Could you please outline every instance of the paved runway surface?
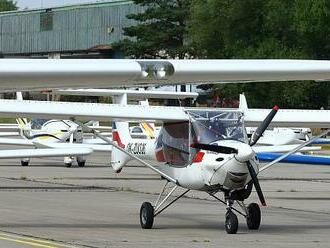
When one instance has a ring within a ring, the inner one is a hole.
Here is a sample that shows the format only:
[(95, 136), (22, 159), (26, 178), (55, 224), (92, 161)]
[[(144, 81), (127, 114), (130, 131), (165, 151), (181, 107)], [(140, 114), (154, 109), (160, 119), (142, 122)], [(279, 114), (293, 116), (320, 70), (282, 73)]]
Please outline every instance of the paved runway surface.
[[(187, 198), (181, 199), (172, 207), (156, 218), (153, 230), (141, 230), (139, 223), (139, 209), (143, 201), (154, 201), (157, 193), (163, 184), (159, 177), (149, 170), (133, 164), (117, 176), (108, 165), (110, 158), (96, 154), (90, 159), (87, 168), (65, 168), (61, 159), (35, 159), (31, 161), (31, 167), (22, 168), (17, 160), (0, 160), (0, 247), (226, 247), (329, 247), (330, 239), (330, 166), (290, 165), (281, 165), (274, 167), (261, 176), (261, 183), (269, 206), (262, 209), (262, 225), (259, 231), (249, 231), (243, 218), (239, 217), (240, 224), (238, 235), (227, 235), (224, 229), (225, 207), (212, 200), (204, 194), (193, 192)], [(250, 201), (257, 201), (257, 193), (253, 192)]]

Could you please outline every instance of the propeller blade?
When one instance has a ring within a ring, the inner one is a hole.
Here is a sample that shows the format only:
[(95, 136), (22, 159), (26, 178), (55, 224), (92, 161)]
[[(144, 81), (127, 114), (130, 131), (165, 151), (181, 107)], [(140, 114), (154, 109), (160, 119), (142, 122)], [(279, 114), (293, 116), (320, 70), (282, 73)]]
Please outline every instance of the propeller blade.
[(247, 161), (247, 166), (254, 185), (260, 201), (263, 206), (266, 206), (266, 202), (260, 186), (259, 181), (257, 177), (257, 175), (250, 161)]
[(191, 145), (192, 148), (206, 150), (215, 152), (219, 153), (228, 154), (237, 154), (238, 152), (238, 150), (234, 148), (224, 146), (212, 145), (199, 143), (195, 143)]
[(263, 134), (265, 130), (266, 130), (276, 114), (279, 108), (276, 104), (271, 111), (261, 124), (259, 126), (256, 131), (252, 134), (250, 141), (250, 145), (252, 146), (255, 145), (260, 138)]

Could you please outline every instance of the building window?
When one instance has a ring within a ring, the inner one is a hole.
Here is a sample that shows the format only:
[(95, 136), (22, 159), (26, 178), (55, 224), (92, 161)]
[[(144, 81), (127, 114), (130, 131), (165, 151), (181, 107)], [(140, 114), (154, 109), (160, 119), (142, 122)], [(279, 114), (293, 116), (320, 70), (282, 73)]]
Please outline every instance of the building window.
[(49, 31), (53, 30), (53, 13), (51, 9), (49, 9), (45, 11), (47, 12), (40, 13), (40, 31)]

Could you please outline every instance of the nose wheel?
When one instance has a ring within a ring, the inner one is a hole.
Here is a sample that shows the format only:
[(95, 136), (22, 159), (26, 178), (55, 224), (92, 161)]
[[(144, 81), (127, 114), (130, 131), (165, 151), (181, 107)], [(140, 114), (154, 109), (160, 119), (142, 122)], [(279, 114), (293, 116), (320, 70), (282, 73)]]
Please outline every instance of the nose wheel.
[[(225, 217), (225, 229), (228, 234), (236, 234), (238, 229), (238, 219), (234, 211), (245, 218), (246, 218), (247, 225), (248, 229), (253, 230), (258, 230), (260, 226), (261, 222), (261, 211), (259, 206), (257, 203), (253, 203), (249, 204), (246, 208), (246, 206), (243, 201), (233, 200), (229, 199), (226, 197), (225, 201), (222, 200), (218, 197), (211, 193), (209, 193), (209, 195), (227, 206), (227, 211)], [(235, 202), (240, 206), (243, 211), (243, 212), (240, 211), (234, 207), (233, 206), (234, 202)]]
[(236, 234), (238, 229), (238, 219), (236, 215), (230, 210), (228, 210), (226, 214), (225, 223), (225, 229), (228, 234)]

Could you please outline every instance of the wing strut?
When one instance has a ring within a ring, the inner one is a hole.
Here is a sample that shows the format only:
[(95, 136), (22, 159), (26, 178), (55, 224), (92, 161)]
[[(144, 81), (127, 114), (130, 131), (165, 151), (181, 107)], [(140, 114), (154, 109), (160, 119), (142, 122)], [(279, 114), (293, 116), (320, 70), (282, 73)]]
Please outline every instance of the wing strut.
[(327, 129), (327, 130), (321, 133), (320, 135), (316, 136), (309, 140), (303, 143), (294, 149), (284, 154), (273, 161), (262, 167), (259, 171), (260, 172), (261, 172), (267, 169), (276, 163), (295, 153), (301, 149), (302, 148), (312, 143), (316, 140), (329, 133), (330, 133), (330, 129)]
[(93, 129), (82, 123), (78, 121), (74, 120), (74, 122), (80, 126), (85, 130), (92, 133), (97, 137), (98, 137), (106, 142), (111, 145), (115, 147), (127, 155), (131, 157), (150, 169), (159, 174), (163, 177), (167, 179), (169, 181), (177, 185), (179, 185), (178, 181), (172, 178), (158, 169), (156, 168), (152, 165), (144, 161), (138, 157), (132, 154), (124, 149), (120, 147), (114, 142), (110, 139), (104, 136), (98, 131)]

